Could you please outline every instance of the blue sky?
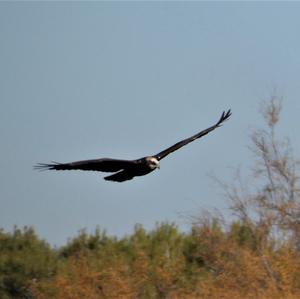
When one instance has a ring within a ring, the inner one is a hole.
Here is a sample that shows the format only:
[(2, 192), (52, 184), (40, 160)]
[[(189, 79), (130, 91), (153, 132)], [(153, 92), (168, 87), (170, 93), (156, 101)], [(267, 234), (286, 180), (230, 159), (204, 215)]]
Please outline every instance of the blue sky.
[[(9, 231), (14, 226), (32, 225), (41, 237), (53, 244), (62, 245), (84, 227), (91, 233), (97, 225), (111, 234), (120, 236), (131, 232), (135, 223), (141, 223), (148, 229), (154, 228), (156, 222), (175, 221), (184, 230), (190, 226), (180, 214), (195, 215), (202, 209), (218, 208), (225, 211), (229, 204), (208, 175), (213, 172), (222, 179), (231, 180), (233, 169), (238, 166), (249, 167), (252, 162), (248, 147), (251, 128), (263, 125), (258, 110), (261, 101), (268, 98), (274, 89), (284, 98), (280, 133), (291, 138), (296, 156), (300, 147), (298, 135), (300, 104), (300, 33), (299, 3), (268, 2), (51, 2), (0, 2), (0, 134), (1, 138), (0, 175), (0, 226)], [(108, 157), (133, 159), (156, 153), (172, 144), (213, 124), (224, 110), (229, 108), (233, 111), (232, 118), (223, 127), (162, 160), (160, 170), (148, 175), (122, 184), (107, 182), (101, 178), (106, 174), (83, 172), (38, 172), (31, 169), (35, 163), (54, 161), (66, 162), (93, 158)]]

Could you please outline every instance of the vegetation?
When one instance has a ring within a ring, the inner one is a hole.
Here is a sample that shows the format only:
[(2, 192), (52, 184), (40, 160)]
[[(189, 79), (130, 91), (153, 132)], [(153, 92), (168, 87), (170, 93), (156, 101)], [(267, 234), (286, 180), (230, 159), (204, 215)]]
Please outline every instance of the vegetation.
[(279, 118), (281, 106), (277, 98), (273, 97), (270, 103), (264, 106), (263, 113), (268, 129), (255, 131), (252, 136), (252, 149), (256, 159), (253, 168), (253, 177), (248, 187), (242, 183), (243, 179), (240, 174), (234, 184), (221, 182), (235, 217), (226, 223), (221, 216), (198, 216), (189, 233), (181, 233), (175, 224), (165, 223), (158, 224), (154, 230), (146, 231), (137, 224), (133, 233), (120, 239), (108, 236), (98, 228), (92, 235), (82, 231), (64, 246), (55, 250), (36, 236), (32, 228), (16, 229), (11, 233), (0, 231), (0, 298), (55, 299), (144, 298), (180, 298), (235, 299), (300, 298), (300, 202), (297, 169), (298, 163), (294, 158), (288, 141), (278, 141), (275, 133)]

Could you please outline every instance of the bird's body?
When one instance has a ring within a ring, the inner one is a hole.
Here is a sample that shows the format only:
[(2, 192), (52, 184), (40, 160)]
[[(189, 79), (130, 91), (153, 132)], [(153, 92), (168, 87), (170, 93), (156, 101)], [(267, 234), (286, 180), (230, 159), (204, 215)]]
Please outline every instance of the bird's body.
[(106, 158), (97, 159), (80, 161), (68, 163), (60, 163), (54, 162), (51, 164), (38, 163), (35, 167), (35, 169), (44, 170), (86, 170), (90, 171), (113, 172), (113, 174), (105, 177), (103, 179), (110, 181), (122, 182), (131, 179), (136, 176), (142, 176), (151, 172), (160, 167), (160, 160), (185, 145), (207, 134), (221, 125), (226, 120), (230, 117), (231, 113), (229, 109), (227, 112), (223, 112), (218, 122), (213, 126), (177, 143), (153, 156), (148, 156), (134, 160), (125, 160)]
[(120, 171), (112, 175), (106, 177), (103, 179), (110, 181), (114, 181), (121, 182), (125, 180), (129, 180), (136, 176), (142, 176), (148, 174), (156, 169), (160, 167), (159, 162), (155, 157), (152, 157), (148, 156), (150, 157), (146, 157), (139, 159), (130, 161), (133, 163), (128, 168)]

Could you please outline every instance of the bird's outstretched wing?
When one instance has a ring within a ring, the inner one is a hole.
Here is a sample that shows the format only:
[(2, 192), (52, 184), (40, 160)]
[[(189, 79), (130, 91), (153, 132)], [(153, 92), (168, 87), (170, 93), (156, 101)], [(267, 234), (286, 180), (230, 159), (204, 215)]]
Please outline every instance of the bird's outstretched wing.
[(221, 126), (221, 124), (231, 116), (231, 111), (229, 110), (226, 112), (224, 111), (221, 116), (218, 122), (214, 125), (190, 137), (181, 141), (162, 151), (155, 155), (153, 156), (158, 160), (160, 160), (167, 156), (169, 154), (177, 150), (183, 146), (207, 134), (220, 126)]
[(135, 160), (124, 160), (105, 158), (100, 159), (86, 160), (67, 163), (59, 163), (55, 162), (48, 164), (40, 163), (33, 167), (38, 170), (78, 170), (95, 171), (110, 172), (114, 172), (132, 167), (136, 164)]

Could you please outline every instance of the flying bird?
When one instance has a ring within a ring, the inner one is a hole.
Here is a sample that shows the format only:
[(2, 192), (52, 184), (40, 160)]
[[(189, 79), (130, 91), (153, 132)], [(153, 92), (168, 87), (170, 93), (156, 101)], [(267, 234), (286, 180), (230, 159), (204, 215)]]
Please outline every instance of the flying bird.
[(108, 158), (104, 158), (72, 162), (68, 163), (62, 163), (52, 162), (51, 164), (39, 163), (33, 167), (36, 169), (41, 170), (80, 170), (93, 171), (110, 172), (114, 174), (104, 177), (104, 179), (108, 181), (123, 182), (132, 179), (137, 176), (142, 176), (151, 172), (160, 167), (160, 160), (164, 158), (171, 153), (190, 143), (195, 140), (204, 136), (220, 126), (225, 121), (231, 116), (231, 112), (229, 109), (226, 113), (225, 110), (216, 124), (192, 136), (181, 141), (154, 155), (144, 157), (134, 160), (124, 160)]

